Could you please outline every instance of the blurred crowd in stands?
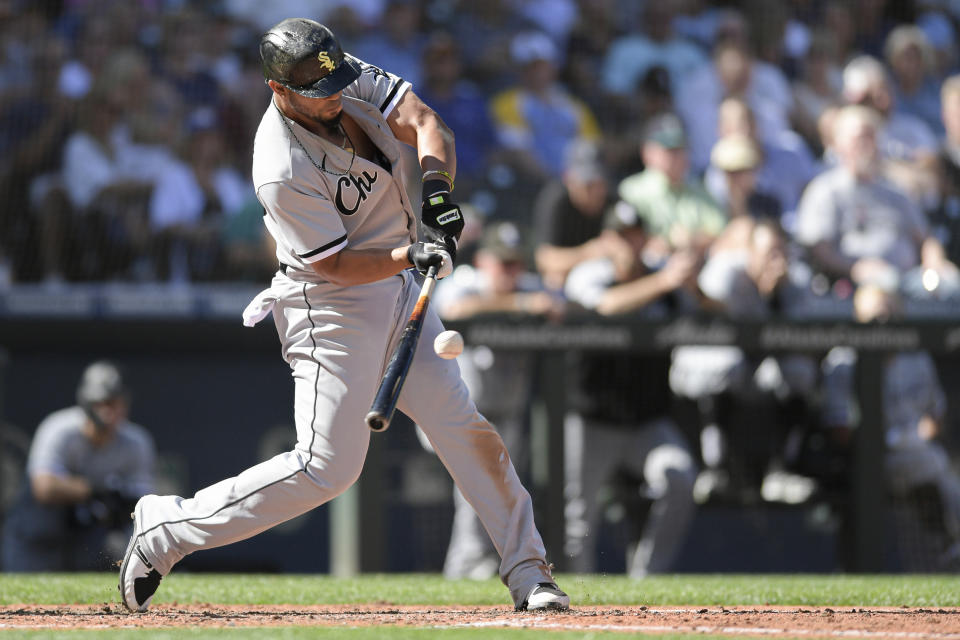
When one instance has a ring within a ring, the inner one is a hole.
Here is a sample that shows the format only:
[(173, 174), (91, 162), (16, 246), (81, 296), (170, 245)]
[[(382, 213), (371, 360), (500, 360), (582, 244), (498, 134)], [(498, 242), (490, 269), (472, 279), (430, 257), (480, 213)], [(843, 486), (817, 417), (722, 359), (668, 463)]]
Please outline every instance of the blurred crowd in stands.
[[(263, 281), (275, 267), (249, 177), (252, 137), (270, 95), (259, 70), (258, 35), (287, 14), (310, 16), (331, 25), (349, 53), (400, 75), (457, 133), (459, 201), (466, 204), (478, 228), (491, 220), (511, 220), (529, 240), (530, 258), (554, 291), (578, 259), (613, 252), (623, 263), (624, 246), (611, 240), (601, 220), (617, 199), (639, 209), (651, 237), (643, 261), (656, 269), (683, 253), (690, 281), (712, 253), (745, 247), (751, 220), (771, 217), (785, 231), (786, 269), (820, 293), (849, 298), (857, 282), (882, 280), (918, 295), (950, 296), (958, 285), (954, 262), (959, 256), (960, 79), (950, 79), (957, 70), (958, 4), (947, 0), (685, 0), (673, 2), (610, 0), (362, 0), (291, 0), (264, 5), (244, 0), (3, 0), (0, 4), (0, 195), (0, 283)], [(558, 206), (580, 215), (576, 252), (564, 237), (544, 238), (538, 220)], [(665, 114), (675, 115), (681, 130), (653, 122)]]
[[(54, 290), (71, 282), (266, 282), (277, 267), (249, 176), (253, 134), (271, 96), (259, 69), (259, 34), (286, 16), (310, 17), (331, 26), (348, 53), (402, 76), (455, 132), (458, 155), (455, 196), (468, 217), (457, 270), (441, 295), (443, 314), (454, 320), (485, 312), (533, 313), (553, 319), (572, 309), (663, 318), (678, 313), (720, 313), (737, 319), (801, 318), (824, 306), (851, 318), (900, 318), (913, 303), (945, 304), (960, 297), (960, 4), (951, 0), (373, 0), (0, 0), (0, 286), (37, 282)], [(605, 373), (575, 381), (571, 439), (619, 424), (644, 424), (650, 434), (643, 443), (624, 443), (609, 433), (610, 452), (626, 445), (673, 452), (672, 463), (645, 480), (671, 495), (706, 494), (730, 479), (696, 473), (696, 466), (719, 470), (728, 456), (746, 456), (758, 448), (766, 477), (798, 456), (794, 427), (808, 419), (809, 399), (829, 386), (831, 427), (848, 428), (853, 422), (837, 379), (851, 354), (824, 361), (786, 354), (756, 359), (734, 348), (678, 348), (667, 360), (584, 356), (576, 371)], [(890, 447), (929, 447), (946, 410), (935, 370), (920, 356), (891, 372), (888, 422), (900, 421), (913, 436)], [(688, 401), (702, 430), (697, 455), (688, 455), (662, 401), (671, 396)], [(759, 396), (779, 428), (763, 442), (734, 443), (738, 411), (756, 423)], [(652, 533), (636, 548), (635, 574), (668, 567), (668, 560), (651, 560), (651, 546), (667, 544)], [(950, 485), (951, 535), (960, 540), (960, 490)], [(691, 513), (685, 499), (674, 507), (668, 538), (686, 526)], [(928, 404), (906, 387), (922, 379)], [(567, 523), (598, 517), (573, 508)], [(607, 385), (617, 371), (623, 388)]]

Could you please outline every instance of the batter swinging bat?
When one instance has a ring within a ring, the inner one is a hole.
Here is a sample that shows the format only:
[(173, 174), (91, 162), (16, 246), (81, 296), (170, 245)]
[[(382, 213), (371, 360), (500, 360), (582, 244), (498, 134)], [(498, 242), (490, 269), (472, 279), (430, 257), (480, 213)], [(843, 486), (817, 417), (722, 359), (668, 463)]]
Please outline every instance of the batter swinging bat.
[(436, 282), (437, 266), (430, 266), (416, 304), (388, 364), (370, 409), (365, 419), (367, 425), (372, 431), (381, 432), (388, 428), (400, 393), (414, 356), (432, 292)]

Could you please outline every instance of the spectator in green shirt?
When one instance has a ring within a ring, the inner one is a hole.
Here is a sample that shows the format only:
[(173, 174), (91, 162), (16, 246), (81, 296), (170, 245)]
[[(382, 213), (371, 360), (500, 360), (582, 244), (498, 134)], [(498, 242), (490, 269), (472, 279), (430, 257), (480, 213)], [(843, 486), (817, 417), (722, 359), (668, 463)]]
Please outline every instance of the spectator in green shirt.
[(699, 182), (688, 179), (689, 164), (686, 135), (680, 119), (671, 112), (652, 117), (647, 124), (641, 151), (646, 170), (623, 179), (618, 188), (620, 198), (636, 207), (651, 235), (651, 252), (664, 260), (677, 249), (691, 249), (705, 250), (723, 230), (727, 221), (726, 215)]

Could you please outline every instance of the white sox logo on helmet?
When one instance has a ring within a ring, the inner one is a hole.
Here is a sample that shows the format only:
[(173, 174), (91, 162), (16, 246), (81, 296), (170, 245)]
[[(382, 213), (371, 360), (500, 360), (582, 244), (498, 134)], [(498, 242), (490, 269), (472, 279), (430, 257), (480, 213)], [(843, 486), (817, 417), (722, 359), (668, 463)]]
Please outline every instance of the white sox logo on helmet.
[(319, 53), (317, 57), (318, 61), (321, 63), (321, 67), (325, 69), (329, 72), (335, 71), (337, 65), (329, 56), (327, 52), (324, 51)]

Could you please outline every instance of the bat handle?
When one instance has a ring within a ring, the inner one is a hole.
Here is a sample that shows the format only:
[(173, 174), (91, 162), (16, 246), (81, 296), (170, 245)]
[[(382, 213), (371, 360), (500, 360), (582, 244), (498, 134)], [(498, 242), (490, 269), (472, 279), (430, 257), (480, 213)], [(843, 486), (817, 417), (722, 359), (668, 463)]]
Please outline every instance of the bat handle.
[(373, 432), (381, 432), (387, 429), (389, 425), (389, 419), (377, 411), (371, 411), (366, 415), (365, 420), (367, 425)]

